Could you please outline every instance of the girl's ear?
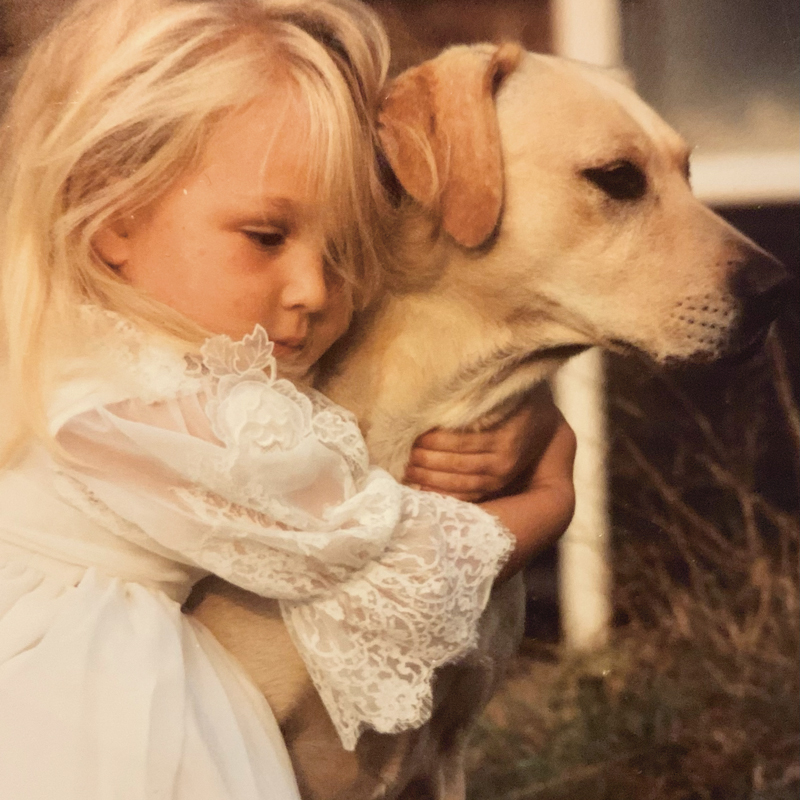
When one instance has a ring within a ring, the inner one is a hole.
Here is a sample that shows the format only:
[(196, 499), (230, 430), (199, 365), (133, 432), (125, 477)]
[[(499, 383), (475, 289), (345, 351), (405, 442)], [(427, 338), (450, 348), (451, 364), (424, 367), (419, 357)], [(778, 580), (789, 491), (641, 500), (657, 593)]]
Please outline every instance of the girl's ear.
[(95, 233), (92, 239), (93, 248), (102, 261), (114, 268), (122, 267), (129, 259), (131, 247), (129, 226), (126, 217), (112, 217)]

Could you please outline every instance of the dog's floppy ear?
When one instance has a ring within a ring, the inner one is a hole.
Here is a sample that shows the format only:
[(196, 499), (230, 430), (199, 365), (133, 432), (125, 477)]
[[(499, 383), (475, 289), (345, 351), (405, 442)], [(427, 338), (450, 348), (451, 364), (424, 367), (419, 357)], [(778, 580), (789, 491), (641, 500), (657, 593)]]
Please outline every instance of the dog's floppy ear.
[(524, 52), (517, 44), (503, 44), (492, 51), (484, 46), (451, 48), (436, 58), (404, 72), (393, 83), (379, 113), (379, 135), (388, 160), (400, 184), (416, 200), (428, 208), (439, 208), (444, 229), (461, 245), (472, 248), (482, 245), (493, 232), (499, 220), (503, 198), (502, 154), (494, 97), (504, 78), (516, 68)]

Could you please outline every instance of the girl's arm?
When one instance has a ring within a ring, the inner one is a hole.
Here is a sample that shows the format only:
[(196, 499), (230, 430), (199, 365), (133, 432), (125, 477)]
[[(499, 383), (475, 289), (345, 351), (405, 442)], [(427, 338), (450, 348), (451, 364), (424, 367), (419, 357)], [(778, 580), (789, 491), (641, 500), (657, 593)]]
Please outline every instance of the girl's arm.
[[(178, 566), (214, 573), (243, 588), (281, 601), (283, 617), (346, 747), (353, 748), (363, 727), (390, 732), (421, 725), (430, 717), (434, 669), (465, 655), (478, 642), (480, 620), (497, 575), (525, 531), (508, 532), (496, 517), (476, 505), (400, 485), (382, 470), (370, 468), (364, 441), (353, 416), (316, 393), (304, 393), (278, 376), (263, 328), (239, 342), (215, 336), (187, 360), (124, 326), (114, 326), (107, 358), (100, 359), (96, 379), (67, 382), (54, 405), (52, 428), (63, 455), (53, 466), (55, 489), (99, 527), (127, 542), (114, 574), (134, 582), (152, 574), (155, 561), (172, 576)], [(187, 587), (191, 577), (180, 567), (176, 581)]]
[(499, 518), (517, 539), (517, 547), (497, 579), (502, 580), (522, 568), (529, 559), (554, 541), (566, 530), (574, 510), (573, 466), (576, 446), (574, 433), (554, 403), (549, 388), (544, 385), (534, 390), (527, 401), (513, 415), (489, 430), (478, 432), (435, 430), (422, 435), (414, 446), (405, 478), (407, 482), (426, 489), (481, 503), (482, 507)]
[(150, 403), (136, 399), (89, 409), (68, 418), (56, 436), (59, 444), (73, 459), (59, 466), (66, 498), (120, 538), (173, 562), (213, 573), (243, 588), (281, 601), (282, 615), (345, 746), (352, 749), (365, 726), (386, 733), (422, 725), (430, 716), (434, 669), (464, 656), (478, 641), (480, 620), (498, 572), (517, 544), (496, 517), (473, 504), (400, 485), (382, 470), (368, 469), (365, 449), (355, 421), (319, 396), (315, 410), (293, 388), (249, 374), (201, 393)]
[(562, 417), (550, 442), (522, 492), (482, 503), (482, 508), (498, 517), (517, 539), (516, 548), (498, 576), (498, 580), (504, 580), (523, 567), (530, 558), (552, 543), (565, 532), (574, 512), (575, 496), (572, 473), (576, 448), (575, 434)]

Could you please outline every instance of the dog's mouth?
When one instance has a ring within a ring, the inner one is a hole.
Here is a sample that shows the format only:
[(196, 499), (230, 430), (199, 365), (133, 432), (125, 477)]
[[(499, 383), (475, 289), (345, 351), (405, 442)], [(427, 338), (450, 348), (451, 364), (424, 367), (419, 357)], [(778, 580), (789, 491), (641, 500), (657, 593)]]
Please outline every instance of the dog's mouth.
[(713, 362), (729, 366), (738, 366), (746, 363), (758, 357), (763, 351), (770, 332), (775, 324), (774, 320), (761, 326), (742, 341), (736, 341), (733, 346), (728, 348), (717, 356), (708, 358), (698, 362), (707, 364)]
[(547, 361), (560, 363), (565, 361), (573, 356), (590, 349), (593, 345), (581, 344), (566, 344), (539, 348), (531, 352), (523, 353), (495, 353), (493, 360), (495, 367), (491, 382), (493, 384), (500, 384), (521, 368)]
[(586, 344), (564, 344), (538, 349), (526, 357), (523, 361), (528, 362), (546, 359), (565, 360), (588, 350), (594, 345)]
[[(772, 322), (750, 332), (746, 338), (732, 336), (727, 342), (723, 341), (718, 349), (701, 350), (685, 355), (669, 355), (657, 361), (661, 366), (669, 370), (681, 370), (687, 368), (720, 366), (727, 367), (734, 367), (745, 364), (758, 357), (763, 351), (767, 338), (772, 327)], [(653, 356), (643, 350), (621, 342), (615, 342), (614, 351), (622, 355), (632, 355), (643, 356), (653, 362)]]

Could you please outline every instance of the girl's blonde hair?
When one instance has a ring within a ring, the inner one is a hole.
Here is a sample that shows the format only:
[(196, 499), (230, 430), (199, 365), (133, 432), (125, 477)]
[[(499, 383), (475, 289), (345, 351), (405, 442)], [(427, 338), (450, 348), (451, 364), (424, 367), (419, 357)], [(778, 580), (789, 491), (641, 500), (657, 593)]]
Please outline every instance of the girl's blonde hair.
[(374, 121), (388, 62), (388, 45), (378, 18), (356, 0), (82, 0), (35, 46), (9, 105), (0, 140), (3, 165), (0, 175), (0, 377), (10, 407), (3, 410), (12, 443), (37, 435), (47, 438), (45, 406), (47, 364), (73, 344), (75, 305), (89, 301), (191, 342), (204, 335), (194, 324), (135, 291), (93, 253), (92, 238), (103, 224), (155, 201), (179, 175), (196, 163), (216, 120), (270, 91), (285, 91), (288, 79), (306, 101), (311, 121), (312, 179), (337, 216), (329, 245), (328, 261), (351, 288), (356, 307), (365, 304), (379, 285), (380, 264), (387, 255), (381, 231), (386, 208), (375, 159)]

